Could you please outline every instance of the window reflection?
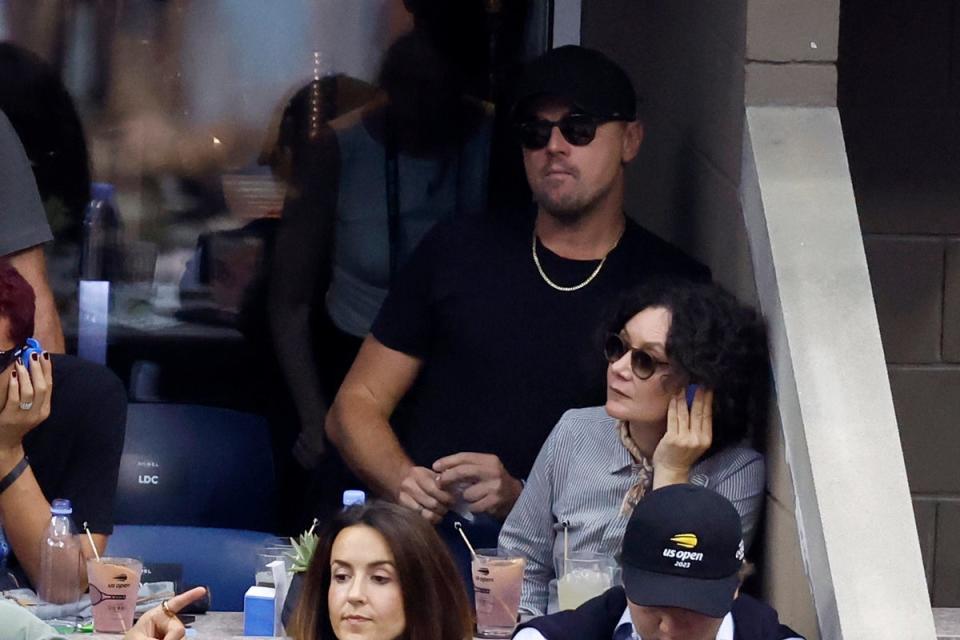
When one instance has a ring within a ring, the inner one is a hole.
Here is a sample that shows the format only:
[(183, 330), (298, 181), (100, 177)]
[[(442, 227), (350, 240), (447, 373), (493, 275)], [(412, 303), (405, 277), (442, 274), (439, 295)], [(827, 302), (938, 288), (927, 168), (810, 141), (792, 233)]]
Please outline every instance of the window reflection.
[[(108, 364), (128, 383), (134, 400), (188, 401), (267, 413), (278, 426), (277, 451), (289, 451), (304, 422), (316, 419), (336, 389), (395, 274), (430, 227), (445, 216), (478, 214), (488, 207), (491, 189), (500, 203), (511, 193), (503, 174), (520, 168), (513, 142), (503, 142), (495, 108), (521, 58), (542, 48), (543, 0), (282, 0), (265, 9), (261, 0), (7, 0), (0, 7), (0, 108), (9, 116), (28, 151), (56, 241), (47, 248), (48, 266), (71, 352), (77, 344), (79, 278), (110, 281)], [(117, 212), (117, 225), (93, 244), (84, 219), (92, 197), (107, 201)], [(98, 273), (81, 273), (81, 263), (89, 264), (91, 246), (102, 247)]]

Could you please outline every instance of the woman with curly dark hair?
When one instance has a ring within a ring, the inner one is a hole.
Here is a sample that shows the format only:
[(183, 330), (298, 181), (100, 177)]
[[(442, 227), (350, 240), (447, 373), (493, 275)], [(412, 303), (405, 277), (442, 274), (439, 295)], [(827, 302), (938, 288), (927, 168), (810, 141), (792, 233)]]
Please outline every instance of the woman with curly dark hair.
[(606, 406), (570, 410), (564, 414), (541, 449), (524, 490), (500, 532), (499, 547), (527, 558), (520, 610), (537, 616), (546, 612), (550, 593), (549, 584), (555, 577), (554, 558), (563, 557), (565, 538), (568, 552), (595, 552), (615, 556), (632, 509), (647, 491), (671, 484), (688, 483), (709, 487), (730, 500), (741, 515), (745, 543), (749, 545), (757, 525), (766, 477), (762, 455), (747, 446), (747, 438), (765, 424), (770, 388), (770, 368), (764, 326), (758, 316), (717, 285), (662, 279), (651, 281), (624, 296), (605, 328), (603, 352), (608, 361)]
[(433, 527), (416, 513), (404, 507), (384, 502), (375, 502), (342, 511), (332, 519), (321, 536), (307, 572), (302, 593), (289, 633), (296, 640), (469, 640), (472, 636), (472, 617), (462, 580), (450, 556)]

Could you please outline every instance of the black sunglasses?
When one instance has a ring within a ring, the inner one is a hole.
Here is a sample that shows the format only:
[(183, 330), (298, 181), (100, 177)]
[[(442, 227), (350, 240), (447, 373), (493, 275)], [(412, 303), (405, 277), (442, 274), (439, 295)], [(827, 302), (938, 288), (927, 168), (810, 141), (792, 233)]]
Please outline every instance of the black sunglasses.
[(659, 360), (645, 350), (632, 348), (619, 334), (609, 334), (604, 344), (604, 354), (609, 363), (613, 363), (621, 359), (627, 352), (631, 352), (631, 367), (635, 376), (642, 380), (649, 379), (659, 366), (671, 366), (668, 362)]
[(548, 144), (554, 127), (558, 127), (564, 138), (571, 144), (575, 146), (585, 146), (593, 140), (596, 134), (597, 127), (610, 120), (577, 113), (568, 115), (557, 121), (541, 119), (533, 119), (524, 121), (517, 124), (518, 136), (523, 147), (532, 150), (542, 149)]

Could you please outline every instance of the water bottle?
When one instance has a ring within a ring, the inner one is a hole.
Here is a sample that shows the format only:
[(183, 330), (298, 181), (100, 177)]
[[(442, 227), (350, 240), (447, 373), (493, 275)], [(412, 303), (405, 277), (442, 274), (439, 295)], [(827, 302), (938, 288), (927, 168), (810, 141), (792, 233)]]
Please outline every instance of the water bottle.
[(38, 587), (38, 594), (43, 601), (60, 604), (76, 602), (80, 596), (80, 562), (81, 558), (80, 547), (71, 521), (72, 507), (69, 500), (55, 499), (51, 506), (51, 520), (41, 544), (40, 557), (40, 577)]
[(120, 255), (120, 231), (121, 223), (119, 214), (114, 203), (115, 190), (113, 185), (108, 183), (92, 183), (91, 188), (92, 198), (86, 209), (82, 226), (82, 242), (80, 268), (80, 280), (109, 280), (117, 278), (120, 274), (121, 264)]
[(352, 506), (361, 506), (365, 504), (366, 497), (365, 492), (361, 490), (352, 489), (350, 490), (345, 490), (342, 495), (342, 504), (344, 510)]

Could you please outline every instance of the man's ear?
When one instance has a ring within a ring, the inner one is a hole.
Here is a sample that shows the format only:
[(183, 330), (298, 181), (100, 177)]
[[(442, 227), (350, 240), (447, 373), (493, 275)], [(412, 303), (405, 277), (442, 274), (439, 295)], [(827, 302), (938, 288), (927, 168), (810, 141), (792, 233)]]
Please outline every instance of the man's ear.
[(622, 163), (626, 164), (632, 161), (638, 153), (643, 139), (644, 133), (643, 125), (638, 120), (626, 123), (622, 140)]

